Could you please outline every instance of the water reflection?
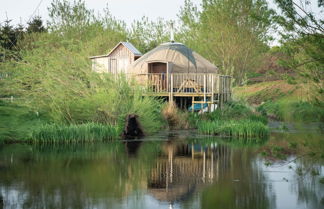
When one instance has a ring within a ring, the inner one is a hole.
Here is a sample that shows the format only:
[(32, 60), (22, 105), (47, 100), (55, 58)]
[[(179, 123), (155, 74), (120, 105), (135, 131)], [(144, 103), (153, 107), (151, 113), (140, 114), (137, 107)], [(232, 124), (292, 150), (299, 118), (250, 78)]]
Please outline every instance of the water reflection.
[(182, 201), (189, 198), (196, 188), (201, 186), (208, 182), (213, 182), (215, 170), (214, 166), (218, 166), (219, 165), (214, 163), (214, 157), (215, 153), (219, 157), (226, 159), (229, 151), (224, 148), (218, 149), (215, 147), (209, 147), (196, 144), (189, 144), (169, 141), (162, 145), (163, 154), (159, 157), (151, 171), (148, 180), (148, 192), (154, 196), (158, 200), (172, 203), (176, 201)]
[[(258, 147), (224, 143), (218, 139), (203, 139), (193, 140), (186, 137), (178, 137), (173, 135), (160, 140), (151, 139), (147, 141), (125, 142), (116, 142), (104, 144), (90, 144), (70, 146), (44, 146), (8, 145), (0, 148), (0, 208), (127, 208), (223, 208), (256, 208), (260, 209), (273, 208), (321, 208), (321, 194), (324, 190), (323, 186), (318, 184), (312, 175), (302, 178), (286, 166), (280, 168), (280, 172), (264, 165), (264, 160), (257, 155)], [(321, 174), (323, 169), (322, 165), (307, 161), (296, 163), (293, 167), (308, 164), (316, 165)], [(284, 182), (283, 177), (289, 180)], [(288, 200), (283, 203), (282, 199)]]

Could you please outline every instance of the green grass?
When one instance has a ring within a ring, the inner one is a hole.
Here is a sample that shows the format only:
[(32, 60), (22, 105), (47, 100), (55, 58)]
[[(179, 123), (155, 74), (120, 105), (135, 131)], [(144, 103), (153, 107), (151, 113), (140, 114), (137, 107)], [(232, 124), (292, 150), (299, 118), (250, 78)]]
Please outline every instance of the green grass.
[(258, 110), (264, 114), (270, 116), (272, 116), (279, 120), (294, 122), (324, 122), (324, 103), (313, 104), (308, 102), (298, 101), (291, 101), (281, 100), (283, 101), (273, 102), (267, 102), (258, 107)]
[(18, 105), (14, 103), (0, 101), (0, 142), (9, 141), (24, 141), (30, 138), (32, 133), (32, 130), (44, 124), (49, 122), (43, 114), (34, 112), (23, 106)]
[(93, 123), (85, 123), (87, 124), (73, 125), (44, 125), (39, 128), (33, 132), (32, 136), (33, 142), (54, 143), (68, 143), (89, 142), (99, 141), (112, 140), (118, 138), (119, 132), (116, 126), (99, 124)]
[[(79, 134), (73, 134), (73, 138), (62, 136), (55, 138), (58, 134), (52, 129), (58, 129), (65, 133), (68, 133), (64, 127), (69, 127), (72, 131), (72, 128), (83, 130), (88, 125), (80, 125), (76, 128), (76, 124), (86, 124), (90, 122), (98, 124), (111, 124), (117, 127), (121, 131), (125, 125), (125, 119), (128, 114), (136, 114), (143, 130), (146, 135), (154, 133), (161, 129), (165, 123), (161, 114), (162, 101), (151, 97), (143, 97), (140, 88), (135, 84), (129, 84), (126, 79), (122, 77), (116, 80), (111, 80), (108, 75), (100, 79), (96, 78), (95, 80), (100, 88), (84, 96), (75, 95), (70, 98), (64, 98), (56, 97), (54, 91), (50, 100), (45, 101), (48, 97), (37, 98), (36, 96), (29, 104), (28, 100), (20, 98), (18, 104), (0, 101), (0, 143), (4, 142), (8, 143), (31, 140), (31, 138), (35, 139), (36, 133), (32, 130), (43, 130), (45, 135), (40, 137), (40, 139), (55, 141), (64, 138), (68, 141), (81, 141), (94, 140), (87, 131), (80, 132)], [(67, 124), (65, 125), (52, 125), (53, 127), (44, 124)], [(45, 137), (46, 133), (50, 133), (53, 137)], [(101, 140), (102, 137), (99, 133), (98, 140)], [(105, 131), (102, 127), (100, 130)], [(114, 134), (106, 134), (109, 136)]]
[(267, 118), (260, 113), (254, 112), (247, 106), (239, 102), (231, 102), (227, 104), (221, 109), (218, 109), (211, 113), (201, 116), (191, 116), (191, 123), (195, 123), (200, 133), (211, 135), (226, 136), (237, 139), (253, 139), (253, 141), (257, 141), (261, 139), (267, 138), (269, 131), (267, 124)]
[(268, 120), (265, 116), (258, 112), (254, 112), (247, 106), (239, 102), (231, 102), (227, 104), (221, 109), (218, 109), (215, 111), (211, 113), (206, 115), (207, 120), (249, 120), (264, 123), (262, 124), (267, 124)]
[(269, 135), (269, 130), (267, 126), (261, 122), (257, 121), (249, 120), (244, 119), (246, 120), (228, 120), (222, 121), (218, 120), (212, 121), (202, 121), (198, 126), (198, 131), (201, 133), (212, 135), (228, 136), (233, 137), (240, 139), (241, 138), (245, 139), (260, 138), (265, 138)]

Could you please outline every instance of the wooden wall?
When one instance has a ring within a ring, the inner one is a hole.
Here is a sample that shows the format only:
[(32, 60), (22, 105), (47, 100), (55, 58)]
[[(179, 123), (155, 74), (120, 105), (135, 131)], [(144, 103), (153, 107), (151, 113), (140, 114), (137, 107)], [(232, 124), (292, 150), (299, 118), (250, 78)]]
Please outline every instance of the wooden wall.
[(119, 45), (109, 56), (101, 57), (97, 57), (92, 59), (92, 69), (96, 72), (102, 73), (103, 72), (107, 72), (116, 74), (117, 73), (127, 73), (126, 71), (128, 66), (132, 63), (133, 63), (135, 59), (134, 54), (123, 45), (119, 43)]

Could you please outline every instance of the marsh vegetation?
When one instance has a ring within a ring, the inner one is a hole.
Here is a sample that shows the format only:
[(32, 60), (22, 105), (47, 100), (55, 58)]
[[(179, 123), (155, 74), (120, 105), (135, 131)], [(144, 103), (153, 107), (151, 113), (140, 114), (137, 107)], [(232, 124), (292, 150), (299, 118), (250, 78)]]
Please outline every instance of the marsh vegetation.
[[(158, 99), (143, 97), (142, 90), (136, 83), (128, 82), (124, 75), (116, 76), (92, 73), (88, 57), (94, 54), (104, 54), (118, 42), (127, 40), (133, 43), (141, 52), (146, 53), (161, 43), (169, 40), (168, 27), (170, 22), (162, 19), (153, 22), (146, 17), (136, 21), (130, 26), (112, 16), (108, 8), (104, 9), (100, 15), (96, 15), (82, 0), (71, 2), (63, 0), (53, 0), (48, 10), (49, 16), (47, 24), (39, 17), (35, 17), (25, 25), (13, 26), (9, 19), (0, 25), (0, 116), (0, 140), (8, 142), (13, 141), (35, 141), (38, 136), (44, 141), (77, 141), (75, 130), (79, 129), (88, 139), (81, 137), (82, 141), (93, 140), (92, 126), (99, 126), (98, 139), (113, 138), (121, 132), (127, 114), (137, 114), (145, 134), (149, 135), (162, 129), (197, 128), (202, 133), (221, 135), (242, 138), (262, 138), (270, 133), (266, 124), (266, 117), (286, 121), (323, 121), (323, 43), (323, 30), (320, 26), (321, 18), (304, 9), (300, 16), (300, 8), (297, 4), (287, 4), (280, 0), (276, 1), (281, 13), (271, 9), (266, 1), (213, 0), (203, 0), (201, 9), (190, 0), (186, 0), (180, 10), (175, 39), (193, 49), (219, 67), (220, 73), (233, 76), (234, 96), (239, 103), (228, 104), (223, 110), (202, 116), (188, 113), (176, 109)], [(280, 46), (269, 47), (273, 37), (272, 30), (281, 27)], [(66, 133), (61, 137), (55, 136), (62, 132)], [(323, 7), (321, 3), (313, 6)]]

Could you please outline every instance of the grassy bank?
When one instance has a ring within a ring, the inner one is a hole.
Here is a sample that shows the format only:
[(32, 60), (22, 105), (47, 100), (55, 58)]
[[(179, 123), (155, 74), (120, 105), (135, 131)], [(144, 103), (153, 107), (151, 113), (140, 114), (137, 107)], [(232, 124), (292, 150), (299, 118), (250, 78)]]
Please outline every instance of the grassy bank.
[(213, 112), (200, 117), (195, 120), (195, 122), (199, 132), (204, 134), (226, 136), (234, 137), (240, 139), (261, 139), (267, 137), (269, 132), (267, 125), (267, 118), (259, 114), (254, 112), (242, 103), (234, 102), (225, 105), (223, 109), (219, 110), (219, 109)]
[(292, 84), (284, 80), (279, 80), (275, 81), (263, 82), (255, 84), (234, 88), (234, 97), (238, 100), (244, 101), (250, 105), (256, 107), (258, 111), (267, 116), (276, 120), (291, 122), (324, 122), (324, 105), (323, 101), (313, 101), (311, 97), (312, 93), (307, 85), (302, 83)]
[(27, 108), (23, 106), (16, 104), (8, 102), (0, 101), (0, 143), (2, 142), (21, 141), (25, 141), (31, 138), (32, 134), (32, 130), (48, 122), (48, 118), (43, 114), (34, 112)]
[(37, 97), (32, 101), (23, 97), (12, 102), (0, 102), (0, 143), (7, 142), (5, 143), (39, 141), (52, 143), (61, 142), (75, 142), (100, 141), (117, 138), (121, 133), (125, 125), (125, 119), (128, 114), (136, 114), (143, 130), (146, 135), (154, 133), (165, 126), (165, 121), (161, 115), (162, 101), (149, 97), (143, 97), (136, 84), (128, 84), (123, 77), (116, 80), (111, 80), (108, 76), (99, 78), (95, 75), (93, 82), (97, 82), (103, 86), (93, 90), (84, 95), (72, 95), (72, 97), (60, 100), (54, 97)]
[(92, 123), (85, 123), (87, 124), (73, 125), (55, 125), (57, 124), (49, 125), (44, 125), (40, 127), (32, 133), (32, 138), (34, 142), (53, 143), (71, 143), (86, 142), (103, 141), (115, 139), (119, 137), (119, 132), (117, 126), (107, 125)]

